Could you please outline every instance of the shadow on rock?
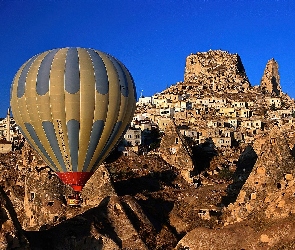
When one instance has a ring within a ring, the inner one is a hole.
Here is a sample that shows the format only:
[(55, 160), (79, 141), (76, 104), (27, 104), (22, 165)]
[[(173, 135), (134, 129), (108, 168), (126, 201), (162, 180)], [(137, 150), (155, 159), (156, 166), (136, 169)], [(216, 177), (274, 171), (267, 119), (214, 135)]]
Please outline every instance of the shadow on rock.
[(165, 201), (161, 199), (157, 199), (150, 197), (148, 199), (144, 200), (138, 200), (138, 202), (145, 214), (149, 220), (153, 225), (156, 231), (159, 232), (164, 224), (168, 221), (168, 218), (169, 214), (173, 208), (174, 204), (173, 202)]
[[(10, 199), (4, 190), (4, 189), (1, 185), (0, 188), (0, 230), (2, 227), (2, 223), (6, 222), (7, 220), (11, 219), (12, 222), (14, 227), (15, 232), (7, 232), (5, 235), (6, 240), (8, 245), (7, 244), (7, 249), (13, 249), (17, 246), (23, 249), (28, 249), (28, 243), (21, 225), (18, 219), (17, 214)], [(8, 217), (8, 215), (6, 211), (8, 211), (9, 215)], [(0, 232), (3, 233), (3, 231)]]
[(195, 166), (193, 173), (195, 175), (196, 175), (201, 172), (210, 167), (210, 163), (214, 156), (215, 156), (218, 154), (213, 141), (211, 138), (207, 138), (205, 142), (193, 147), (192, 149), (194, 166)]
[(295, 145), (294, 145), (291, 151), (291, 155), (295, 158)]
[(236, 201), (237, 198), (239, 193), (249, 176), (252, 171), (257, 159), (257, 155), (252, 146), (248, 145), (245, 149), (240, 156), (238, 161), (237, 163), (237, 167), (235, 172), (233, 175), (233, 183), (228, 186), (227, 189), (227, 196), (222, 197), (222, 203), (226, 206)]
[(25, 231), (25, 235), (29, 242), (31, 249), (40, 249), (44, 250), (48, 249), (65, 249), (63, 250), (72, 249), (102, 249), (103, 246), (102, 237), (94, 237), (93, 230), (97, 232), (98, 234), (106, 236), (115, 242), (120, 247), (122, 247), (122, 243), (111, 224), (107, 215), (107, 208), (110, 198), (107, 197), (96, 207), (89, 210), (73, 218), (67, 220), (55, 226), (43, 231)]
[(114, 187), (116, 192), (119, 196), (130, 195), (134, 195), (138, 193), (147, 192), (155, 192), (160, 190), (161, 188), (162, 183), (169, 186), (172, 186), (172, 181), (175, 179), (176, 175), (174, 171), (170, 170), (164, 170), (166, 171), (158, 172), (152, 172), (147, 175), (139, 177), (126, 179), (127, 180), (122, 180), (114, 182)]

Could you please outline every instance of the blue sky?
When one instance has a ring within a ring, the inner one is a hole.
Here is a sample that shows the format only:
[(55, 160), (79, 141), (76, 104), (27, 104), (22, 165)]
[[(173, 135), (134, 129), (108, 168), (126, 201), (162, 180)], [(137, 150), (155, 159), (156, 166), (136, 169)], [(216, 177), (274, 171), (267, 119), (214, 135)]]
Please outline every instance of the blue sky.
[(295, 1), (273, 0), (206, 0), (202, 1), (176, 0), (161, 0), (157, 1), (145, 0), (102, 0), (92, 1), (88, 0), (80, 1), (36, 0), (24, 1), (0, 0), (0, 84), (1, 88), (0, 101), (0, 117), (4, 117), (9, 104), (10, 86), (14, 76), (19, 67), (27, 60), (33, 56), (44, 51), (55, 48), (76, 46), (97, 49), (111, 54), (123, 62), (133, 75), (137, 88), (138, 96), (142, 89), (145, 96), (150, 96), (183, 79), (185, 62), (186, 57), (191, 53), (202, 52), (212, 49), (221, 49), (240, 55), (248, 76), (252, 85), (259, 84), (267, 61), (272, 58), (278, 61), (282, 90), (295, 99)]

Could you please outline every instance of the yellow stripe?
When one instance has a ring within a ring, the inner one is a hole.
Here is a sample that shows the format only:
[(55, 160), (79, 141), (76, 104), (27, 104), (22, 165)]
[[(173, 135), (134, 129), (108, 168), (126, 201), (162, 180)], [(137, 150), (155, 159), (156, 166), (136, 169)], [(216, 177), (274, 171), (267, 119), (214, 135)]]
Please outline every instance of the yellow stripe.
[(63, 49), (58, 51), (53, 60), (51, 68), (50, 76), (49, 95), (50, 103), (52, 118), (52, 123), (53, 123), (56, 136), (58, 143), (67, 171), (73, 171), (71, 166), (69, 149), (67, 133), (64, 131), (67, 131), (65, 110), (64, 79), (64, 74), (66, 55), (67, 49)]
[(82, 171), (84, 163), (88, 148), (89, 141), (93, 123), (94, 116), (95, 100), (95, 82), (94, 71), (91, 59), (89, 55), (86, 50), (82, 49), (78, 49), (79, 60), (80, 70), (80, 128), (79, 141), (78, 164), (78, 172)]
[(96, 91), (95, 94), (95, 104), (94, 117), (94, 121), (101, 120), (105, 121), (106, 119), (107, 114), (108, 110), (109, 95), (107, 94), (104, 95), (100, 94)]
[(43, 155), (42, 154), (38, 147), (35, 143), (28, 131), (27, 131), (25, 126), (24, 123), (30, 123), (30, 117), (28, 111), (26, 96), (27, 88), (27, 84), (29, 83), (29, 79), (27, 77), (26, 79), (26, 84), (25, 91), (24, 95), (20, 98), (17, 98), (17, 95), (15, 96), (17, 101), (17, 106), (19, 113), (20, 120), (18, 123), (18, 124), (22, 129), (26, 136), (33, 146), (36, 151), (41, 155)]
[(71, 94), (66, 91), (65, 92), (65, 101), (66, 105), (65, 110), (66, 118), (67, 122), (73, 119), (77, 121), (80, 121), (80, 91), (74, 94)]
[[(36, 98), (36, 103), (37, 111), (39, 115), (40, 122), (40, 126), (42, 126), (42, 121), (51, 121), (52, 119), (50, 105), (49, 91), (45, 95), (39, 96), (37, 93)], [(41, 141), (49, 156), (52, 160), (54, 162), (56, 169), (57, 167), (59, 171), (63, 171), (50, 145), (49, 141), (48, 141), (44, 130), (42, 128), (42, 130), (38, 131), (38, 136), (40, 137), (40, 141)]]
[[(95, 95), (95, 102), (96, 104), (94, 114), (95, 112), (95, 117), (94, 122), (98, 120), (106, 121), (107, 114), (108, 108), (107, 109), (108, 103), (108, 94), (102, 95), (96, 92)], [(87, 171), (89, 171), (92, 169), (93, 165), (100, 154), (102, 149), (102, 147), (97, 147), (93, 154), (91, 161), (88, 166)], [(103, 142), (100, 138), (99, 145), (105, 143), (105, 139)]]

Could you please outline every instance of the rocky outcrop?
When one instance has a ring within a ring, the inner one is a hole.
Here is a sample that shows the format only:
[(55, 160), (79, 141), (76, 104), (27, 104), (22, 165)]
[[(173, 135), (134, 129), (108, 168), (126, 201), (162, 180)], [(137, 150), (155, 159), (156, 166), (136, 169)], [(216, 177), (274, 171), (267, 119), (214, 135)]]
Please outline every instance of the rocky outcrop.
[(25, 230), (36, 230), (41, 228), (44, 224), (52, 226), (57, 224), (76, 215), (78, 213), (97, 205), (101, 200), (108, 196), (116, 194), (115, 193), (111, 183), (108, 172), (102, 164), (92, 176), (87, 183), (81, 193), (81, 196), (83, 200), (82, 207), (72, 211), (67, 205), (67, 200), (68, 196), (72, 195), (72, 189), (68, 186), (64, 185), (58, 177), (47, 167), (37, 167), (27, 175), (25, 176), (24, 189), (25, 189), (23, 201), (24, 210), (18, 212), (22, 219), (22, 225)]
[(278, 63), (272, 57), (267, 63), (265, 68), (264, 73), (262, 77), (260, 85), (263, 92), (266, 93), (272, 94), (277, 96), (281, 96), (282, 92), (280, 84), (280, 78), (278, 69), (279, 69)]
[(217, 91), (238, 92), (246, 90), (251, 86), (245, 72), (245, 70), (238, 54), (230, 54), (229, 52), (218, 50), (210, 50), (207, 52), (199, 52), (195, 54), (192, 54), (186, 58), (186, 65), (185, 70), (184, 81), (186, 84), (191, 83), (197, 87), (197, 88), (202, 89)]
[(20, 223), (18, 219), (17, 214), (14, 209), (13, 205), (8, 196), (0, 185), (0, 249), (30, 249), (26, 237), (25, 237)]
[(32, 249), (148, 249), (147, 245), (142, 239), (140, 235), (138, 225), (146, 226), (141, 229), (144, 230), (148, 230), (150, 223), (134, 200), (128, 197), (122, 198), (115, 196), (109, 196), (102, 200), (99, 205), (88, 210), (78, 215), (44, 231), (29, 231), (25, 232), (27, 238)]
[(293, 204), (295, 189), (295, 161), (288, 146), (287, 140), (282, 132), (275, 126), (270, 132), (265, 141), (262, 147), (261, 152), (252, 171), (240, 192), (235, 203), (229, 205), (225, 212), (228, 216), (225, 220), (225, 225), (245, 220), (251, 220), (255, 221), (279, 219), (288, 217), (290, 214), (294, 214), (295, 210)]
[(187, 144), (185, 140), (178, 130), (173, 120), (167, 125), (167, 126), (164, 132), (165, 133), (161, 141), (160, 148), (160, 153), (162, 158), (168, 163), (176, 168), (184, 179), (188, 182), (192, 182), (192, 178), (190, 176), (191, 171), (193, 171), (194, 165), (192, 159), (192, 153), (190, 148)]
[(283, 219), (275, 222), (262, 228), (260, 227), (252, 227), (244, 223), (239, 223), (222, 228), (214, 229), (203, 228), (199, 227), (186, 234), (178, 243), (175, 249), (178, 250), (186, 249), (203, 250), (212, 250), (216, 249), (233, 250), (241, 249), (258, 250), (294, 249), (295, 244), (294, 240), (295, 236), (294, 229), (295, 231), (294, 218), (289, 218), (287, 219)]

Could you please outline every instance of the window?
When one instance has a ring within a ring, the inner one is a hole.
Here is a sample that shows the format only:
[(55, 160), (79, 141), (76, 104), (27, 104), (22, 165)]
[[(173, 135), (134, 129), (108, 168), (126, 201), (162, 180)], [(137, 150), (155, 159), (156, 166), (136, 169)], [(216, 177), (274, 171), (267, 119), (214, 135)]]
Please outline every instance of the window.
[(30, 201), (33, 201), (35, 197), (35, 193), (34, 192), (30, 192)]

